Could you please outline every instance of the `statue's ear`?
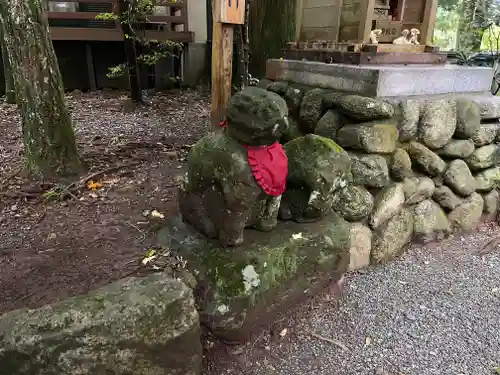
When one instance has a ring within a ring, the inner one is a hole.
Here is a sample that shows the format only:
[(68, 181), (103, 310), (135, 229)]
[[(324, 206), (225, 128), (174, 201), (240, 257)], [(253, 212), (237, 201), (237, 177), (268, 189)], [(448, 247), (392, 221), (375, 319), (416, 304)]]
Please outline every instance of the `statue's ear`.
[(273, 130), (273, 134), (276, 138), (280, 138), (283, 134), (284, 133), (288, 130), (289, 126), (289, 121), (287, 116), (284, 116), (284, 117), (277, 120), (275, 128)]

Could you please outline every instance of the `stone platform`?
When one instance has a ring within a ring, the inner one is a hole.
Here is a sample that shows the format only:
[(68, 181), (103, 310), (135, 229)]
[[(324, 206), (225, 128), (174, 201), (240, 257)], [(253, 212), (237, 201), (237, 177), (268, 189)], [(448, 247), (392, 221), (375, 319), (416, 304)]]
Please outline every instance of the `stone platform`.
[(351, 225), (335, 212), (330, 216), (319, 222), (306, 224), (291, 222), (280, 222), (274, 230), (266, 233), (248, 229), (245, 234), (245, 243), (237, 248), (224, 248), (216, 241), (208, 239), (178, 218), (171, 218), (168, 225), (158, 232), (158, 245), (187, 260), (187, 269), (196, 279), (194, 290), (202, 323), (219, 337), (227, 341), (247, 341), (251, 334), (277, 320), (289, 311), (301, 301), (315, 295), (320, 291), (338, 281), (347, 270), (350, 262), (350, 241)]
[(494, 69), (485, 67), (473, 67), (453, 65), (356, 65), (338, 64), (328, 64), (320, 62), (272, 59), (267, 62), (266, 78), (276, 81), (285, 81), (300, 84), (367, 96), (384, 98), (452, 94), (489, 94)]

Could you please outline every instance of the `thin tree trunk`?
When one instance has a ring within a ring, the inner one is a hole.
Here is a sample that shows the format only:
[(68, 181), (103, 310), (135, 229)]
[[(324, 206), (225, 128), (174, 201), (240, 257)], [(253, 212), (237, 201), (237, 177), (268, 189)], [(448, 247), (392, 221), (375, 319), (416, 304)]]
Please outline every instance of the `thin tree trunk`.
[(0, 26), (0, 41), (2, 60), (3, 64), (5, 87), (5, 101), (10, 104), (15, 104), (15, 96), (14, 83), (12, 75), (11, 67), (9, 58), (7, 50), (5, 46), (4, 37), (2, 32), (2, 28)]
[(283, 56), (283, 49), (287, 48), (287, 43), (294, 39), (295, 29), (295, 6), (296, 0), (251, 0), (249, 13), (250, 51), (251, 55), (250, 70), (252, 74), (257, 77), (265, 76), (266, 62), (269, 58), (279, 58)]
[[(137, 54), (135, 38), (129, 37), (134, 35), (134, 32), (131, 26), (128, 22), (121, 22), (121, 27), (125, 36), (124, 41), (124, 45), (127, 63), (131, 99), (135, 102), (142, 102), (142, 93), (140, 79), (138, 72)], [(120, 0), (120, 18), (121, 20), (121, 15), (127, 12), (131, 6), (126, 0)]]
[(463, 1), (461, 8), (461, 18), (459, 23), (457, 43), (458, 45), (458, 49), (464, 51), (480, 51), (483, 36), (486, 29), (491, 26), (488, 23), (488, 11), (491, 4), (491, 0), (480, 1), (474, 0), (467, 1)]
[(30, 172), (46, 177), (56, 174), (67, 174), (78, 172), (81, 167), (70, 116), (64, 94), (62, 79), (59, 69), (57, 60), (49, 34), (48, 21), (40, 0), (2, 0), (0, 4), (0, 24), (3, 30), (5, 44), (10, 59), (17, 103), (22, 119), (22, 129), (26, 162)]

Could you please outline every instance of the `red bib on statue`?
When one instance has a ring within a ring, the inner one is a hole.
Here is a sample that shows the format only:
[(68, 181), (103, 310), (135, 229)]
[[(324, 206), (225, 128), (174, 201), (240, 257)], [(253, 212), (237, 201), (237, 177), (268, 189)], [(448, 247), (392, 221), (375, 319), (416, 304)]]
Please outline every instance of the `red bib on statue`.
[(286, 181), (288, 173), (288, 160), (283, 148), (282, 145), (277, 142), (268, 146), (245, 146), (248, 153), (248, 161), (252, 171), (252, 173), (256, 181), (265, 193), (271, 196), (280, 196), (286, 191)]

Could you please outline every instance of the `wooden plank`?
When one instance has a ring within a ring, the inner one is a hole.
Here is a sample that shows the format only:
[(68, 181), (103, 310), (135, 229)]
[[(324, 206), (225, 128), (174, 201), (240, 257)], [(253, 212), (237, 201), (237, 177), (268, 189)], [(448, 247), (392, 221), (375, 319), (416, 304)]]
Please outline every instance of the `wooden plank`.
[[(106, 4), (111, 4), (116, 3), (116, 0), (64, 0), (64, 2), (70, 2), (87, 3)], [(50, 2), (60, 2), (60, 0), (48, 0), (50, 4)]]
[(124, 39), (122, 31), (118, 29), (109, 29), (87, 28), (56, 27), (50, 27), (50, 34), (52, 40), (70, 40), (93, 41), (123, 41)]
[(437, 14), (438, 0), (426, 0), (425, 8), (424, 13), (422, 24), (420, 31), (421, 32), (420, 37), (420, 44), (431, 44), (432, 40), (433, 32), (436, 21)]
[[(95, 20), (98, 15), (103, 13), (99, 12), (47, 12), (48, 18), (52, 20), (58, 19), (59, 20)], [(161, 23), (180, 24), (184, 24), (187, 19), (186, 14), (182, 16), (148, 16), (146, 21), (153, 23)]]
[(102, 14), (99, 12), (47, 12), (48, 18), (52, 20), (58, 19), (59, 20), (95, 20), (97, 15)]
[(396, 64), (442, 64), (446, 63), (446, 55), (427, 53), (396, 52), (386, 52), (368, 53), (362, 52), (360, 58), (360, 64), (365, 65), (373, 65)]
[[(187, 8), (187, 1), (189, 0), (185, 0), (182, 2), (178, 2), (171, 0), (158, 0), (157, 4), (155, 5), (160, 6), (168, 6), (174, 8)], [(89, 3), (102, 4), (112, 4), (116, 3), (116, 0), (65, 0), (63, 1), (68, 2)], [(59, 2), (62, 0), (47, 0), (50, 2)]]
[(285, 58), (292, 60), (302, 60), (323, 62), (328, 63), (332, 63), (372, 65), (395, 64), (444, 64), (446, 61), (446, 55), (437, 53), (388, 52), (348, 52), (317, 50), (308, 50), (290, 49), (285, 51)]
[(303, 0), (296, 0), (296, 5), (295, 26), (295, 40), (296, 42), (300, 41), (301, 37), (302, 26), (303, 8)]
[[(409, 45), (385, 44), (370, 44), (363, 46), (363, 52), (402, 52), (417, 53), (421, 53), (428, 52), (425, 45), (413, 45), (407, 44)], [(438, 51), (433, 51), (436, 52)]]
[(193, 42), (194, 38), (194, 33), (187, 31), (165, 31), (148, 30), (140, 32), (146, 39), (163, 41), (170, 40), (176, 42), (180, 42), (189, 43)]
[(178, 16), (158, 16), (150, 15), (152, 16), (147, 16), (147, 21), (151, 23), (161, 23), (180, 24), (184, 24), (187, 20), (187, 16), (185, 13), (184, 15)]
[(404, 17), (405, 6), (406, 0), (398, 0), (398, 6), (396, 10), (396, 20), (401, 21), (403, 21)]
[(361, 8), (361, 13), (360, 11), (359, 19), (361, 20), (358, 31), (358, 41), (365, 43), (368, 43), (370, 38), (370, 33), (372, 29), (372, 23), (374, 16), (374, 8), (376, 0), (364, 0), (365, 6)]
[(230, 24), (224, 24), (217, 21), (221, 19), (219, 12), (221, 11), (220, 0), (214, 0), (212, 3), (213, 23), (212, 40), (212, 54), (211, 77), (211, 115), (212, 131), (216, 130), (219, 126), (220, 121), (224, 118), (224, 113), (231, 94), (232, 74), (233, 45), (234, 31), (234, 26)]

